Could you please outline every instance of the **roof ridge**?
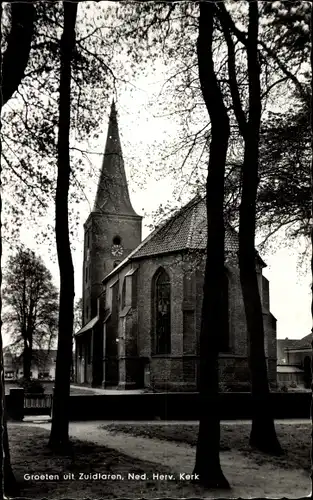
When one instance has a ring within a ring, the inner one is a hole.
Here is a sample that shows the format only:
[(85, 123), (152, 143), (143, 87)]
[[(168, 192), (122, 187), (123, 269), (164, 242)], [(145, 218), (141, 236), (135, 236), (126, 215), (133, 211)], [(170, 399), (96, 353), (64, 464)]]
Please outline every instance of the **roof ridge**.
[(186, 244), (187, 248), (190, 248), (193, 232), (194, 227), (195, 223), (196, 214), (196, 210), (193, 210), (191, 217), (189, 229), (187, 240)]

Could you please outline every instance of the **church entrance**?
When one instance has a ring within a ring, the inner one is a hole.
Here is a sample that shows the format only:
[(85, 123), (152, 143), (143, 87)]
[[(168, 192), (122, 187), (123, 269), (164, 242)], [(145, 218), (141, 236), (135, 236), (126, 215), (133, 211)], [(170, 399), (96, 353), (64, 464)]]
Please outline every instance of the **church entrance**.
[(106, 366), (106, 379), (105, 377), (106, 383), (106, 387), (115, 387), (117, 386), (119, 381), (118, 364), (118, 359), (116, 355), (115, 357), (111, 357), (106, 359), (105, 368)]

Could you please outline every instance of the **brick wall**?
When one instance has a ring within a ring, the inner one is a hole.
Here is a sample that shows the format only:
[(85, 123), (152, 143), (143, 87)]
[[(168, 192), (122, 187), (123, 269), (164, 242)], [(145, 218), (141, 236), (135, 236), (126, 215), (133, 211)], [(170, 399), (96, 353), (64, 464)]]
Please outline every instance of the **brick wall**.
[[(200, 326), (201, 322), (204, 267), (204, 258), (197, 257), (197, 265), (193, 265), (180, 254), (172, 254), (141, 259), (126, 266), (112, 280), (119, 279), (119, 304), (121, 305), (122, 292), (125, 275), (131, 271), (131, 267), (137, 266), (131, 286), (127, 286), (126, 303), (131, 307), (124, 316), (120, 308), (120, 316), (118, 324), (119, 350), (120, 368), (119, 366), (120, 384), (133, 383), (139, 384), (145, 369), (150, 373), (150, 384), (157, 390), (195, 390), (197, 386)], [(229, 305), (230, 351), (220, 355), (220, 380), (227, 386), (242, 385), (246, 391), (250, 380), (247, 357), (247, 333), (245, 315), (238, 268), (233, 264), (226, 267), (229, 284)], [(153, 355), (152, 345), (154, 333), (152, 290), (154, 277), (162, 267), (169, 276), (172, 285), (171, 290), (171, 355)], [(276, 339), (275, 318), (269, 313), (265, 311), (266, 350), (269, 354), (268, 364), (270, 382), (276, 381)], [(110, 307), (110, 293), (107, 293), (107, 307)]]
[[(85, 230), (83, 276), (83, 320), (85, 324), (97, 314), (97, 297), (102, 291), (102, 281), (106, 274), (112, 271), (117, 260), (122, 261), (133, 250), (138, 246), (141, 241), (141, 217), (137, 216), (128, 216), (92, 213), (87, 220), (85, 226)], [(123, 255), (116, 257), (111, 254), (111, 250), (113, 238), (118, 235), (121, 239), (121, 243), (124, 249)], [(87, 263), (87, 231), (89, 231), (89, 244), (90, 256)], [(86, 283), (86, 269), (89, 265), (88, 278)], [(86, 315), (87, 306), (89, 311), (88, 318)]]
[(152, 352), (152, 344), (154, 332), (153, 327), (152, 300), (152, 280), (158, 270), (163, 267), (168, 274), (172, 285), (171, 290), (171, 355), (182, 355), (183, 351), (183, 313), (182, 309), (183, 297), (183, 284), (182, 261), (180, 255), (172, 255), (170, 256), (163, 256), (144, 259), (140, 260), (140, 265), (137, 278), (137, 290), (138, 294), (137, 298), (138, 312), (138, 348), (140, 356), (150, 357)]

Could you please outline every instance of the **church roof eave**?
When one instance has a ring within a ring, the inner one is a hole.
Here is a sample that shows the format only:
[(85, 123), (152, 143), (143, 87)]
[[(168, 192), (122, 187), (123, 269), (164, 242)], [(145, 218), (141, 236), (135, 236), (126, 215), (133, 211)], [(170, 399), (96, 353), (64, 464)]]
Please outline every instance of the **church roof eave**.
[[(205, 251), (207, 246), (207, 241), (206, 204), (205, 199), (198, 195), (161, 224), (125, 259), (102, 280), (103, 285), (126, 265), (132, 261), (144, 258), (152, 258), (156, 256), (189, 251)], [(238, 253), (239, 249), (239, 234), (229, 223), (225, 223), (225, 253)], [(265, 263), (261, 258), (256, 249), (255, 252), (256, 258), (261, 268), (266, 267)]]
[(93, 318), (77, 332), (73, 335), (76, 337), (79, 336), (88, 331), (92, 329), (96, 324), (99, 320), (99, 317), (97, 316)]

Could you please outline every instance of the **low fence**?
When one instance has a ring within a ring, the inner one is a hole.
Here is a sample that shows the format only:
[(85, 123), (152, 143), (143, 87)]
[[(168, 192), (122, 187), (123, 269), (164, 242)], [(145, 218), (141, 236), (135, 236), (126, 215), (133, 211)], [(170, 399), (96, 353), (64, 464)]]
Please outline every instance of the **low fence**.
[(52, 407), (52, 394), (24, 394), (24, 415), (51, 415)]
[(53, 398), (51, 394), (30, 394), (24, 393), (24, 389), (18, 388), (20, 389), (11, 389), (9, 395), (6, 395), (6, 408), (8, 416), (15, 420), (23, 420), (24, 416), (33, 415), (47, 415), (51, 416), (52, 410), (52, 404)]
[[(199, 393), (178, 393), (174, 393), (116, 394), (94, 395), (82, 396), (84, 395), (71, 396), (70, 421), (89, 420), (152, 420), (158, 418), (165, 420), (198, 420), (200, 414)], [(311, 393), (270, 393), (270, 403), (274, 417), (278, 419), (297, 418), (310, 418)], [(219, 398), (219, 413), (221, 419), (250, 419), (252, 415), (252, 399), (250, 393), (220, 393)]]
[[(70, 421), (89, 420), (153, 420), (157, 418), (164, 420), (198, 420), (200, 413), (200, 402), (198, 393), (174, 393), (117, 394), (91, 395), (70, 395), (70, 412), (69, 417)], [(310, 418), (310, 412), (312, 396), (310, 392), (304, 393), (278, 393), (272, 392), (270, 396), (270, 405), (275, 419)], [(41, 415), (46, 414), (51, 415), (52, 401), (52, 395), (45, 395), (41, 399), (24, 397), (23, 390), (14, 390), (6, 397), (8, 416), (21, 421), (25, 415)], [(252, 399), (250, 393), (220, 393), (219, 398), (219, 410), (220, 418), (225, 420), (236, 419), (250, 419), (252, 415)]]

